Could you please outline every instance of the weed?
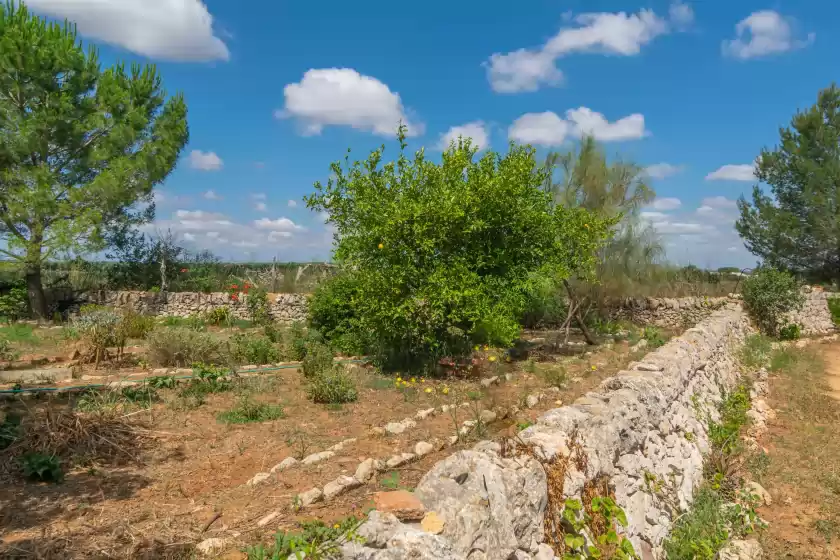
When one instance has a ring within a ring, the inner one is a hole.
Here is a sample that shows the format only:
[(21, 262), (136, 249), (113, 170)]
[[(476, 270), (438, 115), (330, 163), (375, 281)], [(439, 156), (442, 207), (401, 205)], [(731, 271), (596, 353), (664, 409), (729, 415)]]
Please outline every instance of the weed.
[(145, 339), (150, 332), (155, 328), (155, 318), (151, 316), (139, 314), (131, 310), (123, 312), (119, 326), (123, 336), (127, 339)]
[(668, 560), (713, 560), (721, 548), (732, 538), (740, 538), (752, 533), (761, 524), (751, 504), (742, 505), (725, 502), (719, 493), (705, 486), (700, 488), (695, 498), (690, 511), (679, 518), (673, 527), (669, 539), (663, 544)]
[(726, 396), (720, 406), (720, 418), (718, 422), (710, 421), (709, 426), (709, 438), (713, 448), (721, 450), (726, 453), (731, 453), (739, 443), (738, 437), (740, 430), (747, 422), (747, 412), (750, 406), (749, 385), (741, 384)]
[(34, 481), (50, 482), (57, 483), (62, 481), (64, 477), (64, 473), (59, 459), (55, 456), (37, 452), (32, 452), (24, 455), (20, 458), (21, 467), (25, 477)]
[(382, 477), (379, 482), (382, 487), (391, 490), (398, 490), (400, 487), (400, 476), (398, 471), (391, 471)]
[(173, 328), (164, 330), (156, 330), (148, 335), (148, 358), (150, 363), (157, 366), (165, 366), (186, 367), (196, 362), (215, 364), (227, 362), (228, 357), (223, 350), (219, 340), (208, 333), (186, 328)]
[(831, 543), (834, 536), (840, 535), (840, 523), (832, 520), (824, 519), (819, 519), (814, 522), (814, 528), (825, 540), (827, 544)]
[(543, 367), (539, 369), (539, 373), (547, 385), (551, 387), (556, 387), (562, 389), (566, 387), (568, 383), (568, 375), (564, 366), (560, 365), (552, 365), (547, 367)]
[(177, 386), (178, 382), (174, 376), (168, 375), (163, 376), (156, 376), (148, 378), (146, 382), (148, 386), (154, 389), (173, 389)]
[(130, 386), (119, 389), (101, 391), (95, 390), (87, 390), (76, 400), (75, 409), (84, 412), (96, 412), (122, 410), (135, 406), (142, 408), (149, 408), (151, 404), (159, 399), (158, 395), (155, 389), (149, 386)]
[(827, 300), (827, 304), (834, 324), (840, 327), (840, 297), (828, 297)]
[(740, 362), (743, 367), (750, 370), (755, 370), (765, 366), (772, 352), (772, 342), (770, 338), (764, 335), (756, 334), (748, 337), (740, 351)]
[(648, 347), (653, 348), (658, 348), (664, 345), (666, 341), (661, 332), (658, 328), (652, 326), (648, 326), (643, 329), (642, 334), (642, 338), (647, 341)]
[(313, 378), (321, 375), (329, 371), (333, 368), (334, 363), (332, 350), (326, 345), (322, 343), (312, 343), (307, 346), (306, 354), (302, 362), (302, 369), (303, 375), (307, 378)]
[(627, 520), (624, 511), (609, 497), (594, 497), (587, 510), (578, 499), (567, 499), (562, 513), (564, 533), (564, 560), (593, 560), (603, 558), (614, 560), (629, 560), (638, 558), (630, 541), (617, 533), (616, 526), (627, 527)]
[(213, 308), (205, 313), (204, 319), (208, 324), (216, 326), (230, 325), (233, 319), (232, 312), (228, 306), (222, 306)]
[(227, 411), (220, 413), (217, 417), (220, 422), (231, 424), (240, 424), (269, 421), (278, 419), (285, 416), (285, 412), (281, 406), (255, 402), (246, 396), (240, 399), (235, 407)]
[(285, 440), (287, 446), (293, 450), (293, 455), (296, 459), (300, 460), (307, 456), (314, 445), (313, 437), (306, 431), (300, 428), (295, 428), (289, 432)]
[(786, 341), (797, 340), (801, 337), (801, 329), (800, 325), (793, 323), (786, 325), (779, 329), (779, 338)]
[(14, 414), (7, 414), (0, 426), (0, 450), (6, 449), (8, 447), (17, 440), (20, 432), (21, 416)]
[(522, 420), (524, 421), (518, 421), (516, 424), (517, 430), (520, 431), (524, 430), (533, 425), (532, 421), (526, 420)]
[[(750, 454), (745, 461), (745, 466), (756, 481), (760, 482), (769, 469), (771, 460), (769, 455), (762, 450), (759, 450), (758, 452)], [(840, 486), (838, 486), (838, 491), (840, 491)]]
[(267, 547), (261, 544), (246, 549), (247, 560), (287, 560), (291, 558), (314, 560), (323, 560), (334, 557), (339, 553), (341, 545), (350, 542), (359, 542), (360, 540), (356, 533), (362, 521), (353, 517), (349, 517), (329, 526), (320, 521), (304, 522), (300, 524), (300, 531), (295, 533), (280, 531), (276, 533), (273, 545)]
[(235, 360), (241, 363), (249, 364), (262, 365), (273, 363), (279, 361), (280, 354), (276, 346), (268, 338), (237, 333), (232, 339), (231, 344), (231, 353)]
[(316, 403), (323, 403), (332, 404), (353, 402), (357, 400), (358, 394), (354, 380), (349, 376), (343, 366), (335, 365), (331, 372), (318, 375), (311, 379), (307, 388), (308, 397)]
[(16, 323), (4, 327), (0, 327), (0, 339), (4, 339), (11, 343), (17, 343), (31, 345), (36, 345), (39, 341), (34, 332), (34, 327), (28, 324)]
[(10, 362), (15, 360), (20, 355), (11, 348), (11, 344), (8, 340), (4, 339), (0, 339), (0, 361)]
[(284, 348), (284, 354), (285, 358), (291, 361), (298, 361), (303, 360), (307, 353), (308, 334), (303, 324), (298, 321), (294, 321), (286, 332), (283, 340)]

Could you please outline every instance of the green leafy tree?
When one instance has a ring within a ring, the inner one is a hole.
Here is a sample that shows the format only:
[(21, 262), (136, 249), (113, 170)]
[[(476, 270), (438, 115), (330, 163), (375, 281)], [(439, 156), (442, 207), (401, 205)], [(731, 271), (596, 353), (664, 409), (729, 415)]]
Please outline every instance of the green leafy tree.
[(763, 149), (758, 159), (755, 174), (759, 180), (770, 185), (771, 195), (765, 194), (758, 186), (754, 186), (751, 203), (743, 197), (739, 200), (740, 218), (735, 225), (748, 250), (762, 259), (767, 265), (789, 270), (815, 280), (840, 280), (840, 89), (834, 85), (819, 92), (816, 104), (794, 116), (789, 127), (780, 129), (780, 144), (772, 150)]
[(640, 210), (655, 199), (656, 194), (649, 184), (643, 168), (631, 162), (621, 160), (609, 161), (602, 147), (591, 136), (585, 136), (578, 147), (565, 153), (549, 153), (545, 164), (552, 169), (552, 174), (545, 178), (544, 187), (556, 203), (568, 207), (583, 208), (600, 217), (614, 222), (609, 241), (599, 250), (596, 276), (599, 284), (578, 285), (578, 291), (588, 294), (599, 304), (607, 295), (623, 295), (633, 282), (643, 282), (657, 270), (656, 264), (664, 252), (658, 236), (651, 226), (640, 219)]
[(0, 8), (0, 239), (6, 243), (1, 253), (23, 264), (31, 310), (41, 318), (47, 313), (41, 278), (42, 263), (59, 254), (102, 250), (107, 232), (149, 220), (153, 216), (152, 188), (170, 174), (188, 137), (186, 104), (180, 95), (167, 99), (155, 67), (134, 65), (129, 69), (122, 65), (101, 70), (96, 49), (82, 47), (72, 25), (50, 23), (29, 13), (25, 6), (10, 2)]
[(421, 149), (410, 160), (405, 153), (405, 128), (400, 128), (401, 151), (396, 161), (382, 164), (383, 148), (373, 151), (365, 161), (332, 165), (333, 178), (325, 185), (315, 183), (316, 192), (305, 200), (311, 209), (327, 212), (335, 231), (335, 259), (354, 275), (356, 327), (376, 342), (374, 350), (385, 367), (409, 368), (429, 365), (441, 356), (464, 354), (473, 343), (509, 344), (519, 331), (518, 321), (526, 302), (526, 295), (543, 274), (563, 279), (573, 274), (592, 274), (596, 252), (610, 224), (581, 208), (572, 209), (552, 204), (551, 197), (541, 189), (548, 172), (536, 162), (533, 148), (512, 146), (505, 156), (489, 151), (476, 160), (476, 147), (467, 140), (453, 144), (443, 153), (441, 164), (429, 161)]

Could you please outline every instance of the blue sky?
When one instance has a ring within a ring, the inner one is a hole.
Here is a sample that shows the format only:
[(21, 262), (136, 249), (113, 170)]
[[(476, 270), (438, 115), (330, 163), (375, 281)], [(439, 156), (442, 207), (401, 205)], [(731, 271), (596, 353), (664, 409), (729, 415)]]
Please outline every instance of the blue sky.
[(309, 212), (301, 199), (349, 147), (359, 160), (383, 142), (395, 154), (392, 131), (401, 118), (410, 124), (410, 147), (437, 151), (443, 137), (461, 132), (496, 150), (505, 150), (509, 140), (534, 144), (542, 152), (569, 149), (582, 132), (594, 133), (609, 153), (647, 166), (659, 198), (645, 215), (663, 235), (671, 260), (703, 266), (749, 266), (755, 263), (732, 229), (735, 199), (752, 188), (751, 163), (762, 147), (776, 145), (779, 126), (787, 124), (796, 110), (814, 104), (818, 90), (835, 81), (840, 4), (829, 0), (760, 2), (705, 0), (701, 2), (545, 0), (462, 2), (319, 2), (188, 0), (29, 0), (29, 7), (41, 14), (76, 21), (83, 37), (100, 45), (103, 62), (152, 60), (161, 70), (167, 90), (184, 92), (188, 103), (191, 139), (177, 168), (159, 189), (157, 228), (170, 228), (188, 244), (233, 259), (319, 260), (329, 257), (331, 235), (320, 217)]

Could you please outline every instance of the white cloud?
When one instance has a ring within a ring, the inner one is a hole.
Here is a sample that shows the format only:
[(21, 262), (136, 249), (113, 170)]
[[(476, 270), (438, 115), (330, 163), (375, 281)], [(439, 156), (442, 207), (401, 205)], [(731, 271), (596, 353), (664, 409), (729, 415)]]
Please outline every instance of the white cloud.
[(545, 52), (537, 52), (524, 49), (519, 50), (504, 54), (496, 53), (491, 56), (488, 62), (484, 63), (492, 89), (499, 93), (509, 93), (537, 91), (541, 85), (550, 85), (555, 86), (561, 84), (563, 80), (563, 73), (555, 66), (555, 57)]
[(682, 204), (680, 199), (672, 197), (665, 197), (663, 198), (656, 198), (650, 206), (655, 210), (662, 211), (666, 211), (673, 210), (679, 208)]
[(207, 212), (200, 210), (176, 210), (175, 216), (180, 219), (199, 220), (220, 220), (226, 218), (222, 214), (211, 212)]
[(489, 137), (486, 125), (481, 121), (475, 121), (461, 125), (451, 127), (446, 133), (441, 136), (438, 147), (442, 151), (448, 149), (452, 142), (457, 142), (459, 137), (468, 138), (472, 139), (472, 145), (480, 150), (485, 149), (489, 144)]
[(208, 200), (222, 200), (222, 197), (216, 193), (212, 190), (207, 190), (203, 195), (204, 198)]
[(647, 133), (644, 126), (644, 117), (640, 114), (633, 114), (611, 123), (601, 114), (584, 107), (567, 110), (565, 120), (553, 112), (527, 113), (513, 122), (508, 131), (509, 138), (517, 142), (549, 147), (562, 144), (568, 136), (579, 137), (584, 134), (588, 134), (603, 142), (643, 138)]
[(712, 197), (707, 197), (702, 200), (702, 205), (710, 207), (720, 209), (734, 209), (737, 207), (737, 203), (735, 200), (729, 199), (723, 196), (716, 196)]
[(257, 202), (253, 208), (257, 211), (263, 212), (267, 211), (267, 205), (263, 202)]
[(290, 199), (289, 201), (288, 199), (288, 204), (287, 204), (289, 208), (293, 208), (297, 207), (298, 204), (296, 200)]
[(746, 164), (727, 164), (708, 174), (705, 179), (710, 181), (717, 180), (740, 181), (755, 181), (754, 173), (755, 169), (754, 165)]
[(411, 122), (397, 93), (391, 91), (387, 85), (373, 77), (364, 75), (351, 68), (308, 69), (300, 82), (286, 85), (284, 89), (285, 105), (283, 110), (274, 112), (277, 118), (297, 118), (304, 135), (319, 135), (325, 126), (348, 126), (361, 130), (371, 131), (381, 136), (395, 136), (399, 121), (406, 125), (410, 136), (422, 134), (424, 125)]
[(508, 135), (510, 139), (521, 143), (548, 147), (562, 144), (571, 130), (571, 125), (553, 112), (548, 111), (541, 113), (527, 113), (515, 120), (509, 128)]
[(657, 37), (671, 32), (685, 30), (693, 20), (693, 11), (689, 5), (676, 2), (671, 8), (668, 19), (656, 15), (653, 11), (644, 9), (635, 14), (623, 12), (611, 13), (586, 13), (570, 18), (574, 25), (563, 28), (538, 49), (520, 49), (507, 53), (494, 53), (484, 65), (493, 90), (500, 93), (510, 93), (526, 91), (536, 91), (542, 85), (559, 85), (563, 79), (563, 74), (555, 65), (556, 59), (575, 53), (597, 53), (628, 56), (640, 54), (641, 48)]
[(274, 220), (267, 218), (262, 218), (253, 222), (254, 226), (259, 229), (274, 231), (290, 231), (303, 229), (302, 226), (297, 225), (291, 220), (285, 217), (281, 217)]
[(189, 155), (190, 168), (206, 171), (217, 171), (223, 168), (223, 162), (217, 154), (213, 152), (203, 152), (200, 150), (193, 150)]
[(647, 133), (645, 129), (644, 116), (640, 114), (632, 114), (611, 123), (601, 114), (584, 107), (567, 111), (566, 115), (568, 120), (572, 122), (577, 135), (588, 134), (604, 142), (643, 138)]
[(669, 215), (665, 213), (657, 211), (642, 211), (639, 216), (643, 219), (653, 223), (665, 221), (668, 219)]
[(150, 58), (174, 61), (199, 61), (228, 60), (230, 56), (227, 45), (213, 33), (213, 18), (202, 0), (26, 0), (26, 5), (33, 11), (59, 19), (67, 19), (76, 24), (81, 34), (128, 50)]
[(196, 239), (195, 235), (192, 234), (187, 232), (182, 235), (183, 239), (186, 241), (192, 242)]
[(692, 222), (673, 222), (665, 221), (663, 222), (655, 223), (654, 226), (657, 232), (661, 234), (693, 234), (710, 232), (715, 231), (714, 226)]
[(810, 33), (804, 38), (796, 38), (793, 28), (793, 20), (771, 10), (763, 10), (752, 13), (736, 25), (736, 37), (731, 40), (727, 40), (722, 43), (723, 54), (743, 60), (786, 52), (808, 46), (815, 40), (815, 33)]
[(682, 166), (677, 166), (666, 163), (659, 163), (648, 166), (645, 171), (648, 176), (653, 179), (664, 179), (682, 172)]

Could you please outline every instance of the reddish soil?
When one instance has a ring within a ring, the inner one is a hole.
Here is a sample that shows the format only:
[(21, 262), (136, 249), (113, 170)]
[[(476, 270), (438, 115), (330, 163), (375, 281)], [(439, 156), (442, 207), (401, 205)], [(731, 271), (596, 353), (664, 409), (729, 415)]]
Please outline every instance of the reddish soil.
[[(313, 487), (320, 487), (342, 474), (353, 475), (359, 462), (368, 456), (385, 460), (396, 453), (412, 452), (416, 441), (443, 441), (476, 411), (486, 408), (519, 406), (523, 410), (513, 417), (490, 424), (488, 438), (515, 431), (517, 423), (535, 420), (544, 411), (577, 398), (636, 358), (623, 344), (611, 349), (602, 348), (587, 357), (559, 359), (571, 380), (561, 392), (551, 396), (531, 410), (521, 405), (528, 394), (548, 388), (542, 370), (559, 364), (539, 364), (527, 374), (524, 362), (496, 364), (487, 375), (513, 373), (513, 378), (482, 391), (478, 380), (416, 380), (417, 390), (407, 395), (394, 388), (392, 381), (356, 367), (359, 401), (336, 408), (314, 404), (306, 398), (304, 377), (295, 369), (281, 370), (280, 375), (254, 377), (239, 381), (254, 400), (283, 405), (285, 417), (275, 421), (238, 425), (221, 424), (216, 415), (233, 407), (239, 398), (237, 391), (210, 395), (204, 405), (192, 410), (181, 410), (174, 390), (159, 391), (164, 400), (148, 410), (132, 409), (128, 420), (155, 432), (156, 442), (151, 447), (126, 450), (137, 460), (121, 468), (95, 463), (69, 471), (64, 482), (56, 485), (25, 483), (18, 478), (0, 486), (0, 553), (1, 557), (83, 558), (174, 558), (203, 538), (239, 533), (239, 545), (269, 540), (276, 529), (293, 527), (301, 518), (318, 518), (327, 521), (367, 510), (373, 493), (387, 486), (413, 488), (432, 464), (461, 447), (474, 445), (475, 438), (434, 452), (420, 460), (381, 475), (377, 480), (329, 502), (315, 505), (296, 514), (292, 506), (295, 496)], [(302, 455), (287, 440), (294, 434), (305, 433), (310, 445), (305, 454), (321, 451), (346, 438), (358, 438), (330, 459), (317, 465), (287, 469), (254, 488), (244, 484), (257, 473), (266, 471), (287, 457)], [(402, 435), (386, 436), (373, 434), (370, 428), (413, 417), (417, 411), (467, 399), (467, 395), (481, 399), (470, 408), (459, 409), (456, 420), (448, 414), (433, 415)], [(66, 406), (68, 396), (48, 401), (31, 401), (1, 407)], [(281, 513), (267, 526), (257, 530), (255, 522), (273, 510)], [(222, 514), (209, 528), (205, 525), (218, 514)], [(431, 395), (424, 393), (426, 386), (436, 389)], [(443, 385), (449, 386), (449, 394), (442, 395)]]

